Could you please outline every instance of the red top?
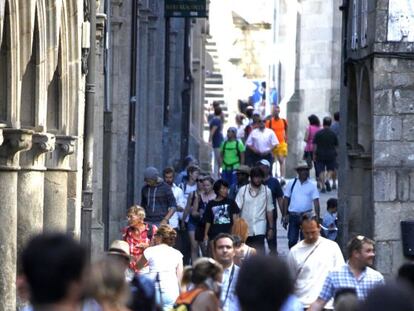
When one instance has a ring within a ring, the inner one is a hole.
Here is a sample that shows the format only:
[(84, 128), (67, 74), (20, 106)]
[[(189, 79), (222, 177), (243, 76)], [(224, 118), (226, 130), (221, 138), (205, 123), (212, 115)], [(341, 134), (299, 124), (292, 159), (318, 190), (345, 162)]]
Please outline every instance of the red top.
[[(130, 262), (130, 268), (135, 272), (140, 272), (136, 265), (143, 253), (145, 249), (144, 247), (139, 247), (140, 244), (144, 243), (147, 245), (149, 245), (151, 241), (148, 237), (149, 224), (144, 224), (146, 225), (144, 230), (140, 232), (137, 228), (130, 226), (127, 227), (122, 230), (123, 236), (123, 240), (129, 244), (130, 250), (130, 254), (133, 258)], [(154, 225), (152, 225), (152, 238), (157, 231), (157, 227)]]

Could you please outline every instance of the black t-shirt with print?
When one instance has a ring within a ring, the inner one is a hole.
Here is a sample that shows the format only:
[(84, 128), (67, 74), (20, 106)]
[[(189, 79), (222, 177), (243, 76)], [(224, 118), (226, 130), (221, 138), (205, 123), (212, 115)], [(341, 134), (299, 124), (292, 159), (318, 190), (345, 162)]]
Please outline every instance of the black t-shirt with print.
[(219, 233), (230, 233), (233, 223), (233, 214), (239, 214), (240, 210), (235, 201), (228, 198), (220, 201), (212, 200), (208, 203), (204, 215), (206, 223), (210, 223), (211, 225), (208, 234), (210, 240), (214, 239)]

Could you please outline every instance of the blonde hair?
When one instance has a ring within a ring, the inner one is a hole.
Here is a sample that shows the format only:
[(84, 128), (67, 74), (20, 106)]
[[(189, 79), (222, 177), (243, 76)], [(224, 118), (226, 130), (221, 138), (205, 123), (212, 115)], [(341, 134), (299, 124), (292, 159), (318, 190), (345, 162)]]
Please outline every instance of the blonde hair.
[(248, 237), (248, 225), (246, 221), (242, 218), (239, 217), (233, 224), (231, 234), (239, 236), (242, 242), (245, 243)]
[(114, 310), (123, 310), (129, 297), (128, 285), (125, 279), (125, 266), (118, 261), (112, 258), (106, 257), (94, 263), (91, 267), (90, 274), (87, 283), (87, 288), (90, 295), (100, 304), (106, 303), (114, 307)]
[(169, 225), (165, 224), (162, 224), (157, 230), (156, 234), (154, 235), (161, 238), (161, 243), (168, 244), (166, 245), (172, 246), (175, 244), (175, 240), (177, 235), (176, 231)]
[(127, 214), (127, 215), (134, 214), (134, 215), (138, 215), (138, 213), (143, 212), (145, 215), (145, 209), (142, 207), (138, 205), (133, 205), (128, 209)]

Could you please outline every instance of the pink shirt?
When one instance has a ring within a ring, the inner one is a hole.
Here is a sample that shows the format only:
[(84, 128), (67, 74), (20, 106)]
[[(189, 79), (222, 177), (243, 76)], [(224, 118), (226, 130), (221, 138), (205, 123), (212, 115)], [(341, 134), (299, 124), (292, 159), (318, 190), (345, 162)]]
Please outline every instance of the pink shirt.
[(315, 135), (320, 129), (320, 127), (313, 125), (309, 125), (308, 130), (307, 128), (308, 133), (308, 137), (306, 142), (305, 151), (308, 152), (312, 152), (313, 150), (313, 140)]

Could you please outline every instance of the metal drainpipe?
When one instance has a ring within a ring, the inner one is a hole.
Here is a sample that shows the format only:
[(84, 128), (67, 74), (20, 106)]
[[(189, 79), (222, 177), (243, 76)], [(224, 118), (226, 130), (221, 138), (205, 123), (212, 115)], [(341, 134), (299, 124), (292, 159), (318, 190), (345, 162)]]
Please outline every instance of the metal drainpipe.
[(81, 241), (90, 252), (91, 250), (91, 231), (92, 219), (93, 197), (92, 185), (93, 169), (93, 154), (94, 132), (94, 115), (95, 93), (96, 59), (96, 4), (95, 0), (89, 1), (90, 7), (90, 50), (88, 58), (88, 73), (86, 79), (86, 92), (84, 126), (84, 144), (83, 167), (82, 194), (81, 227)]
[(184, 34), (184, 79), (185, 89), (181, 92), (182, 104), (182, 115), (181, 138), (181, 165), (184, 159), (188, 154), (189, 149), (190, 127), (190, 119), (191, 97), (192, 78), (191, 71), (191, 56), (190, 37), (191, 31), (190, 18), (186, 17), (185, 19)]
[(111, 15), (112, 13), (111, 0), (105, 0), (105, 13), (107, 17), (105, 33), (105, 58), (104, 62), (105, 82), (105, 93), (104, 116), (104, 133), (102, 150), (103, 148), (102, 179), (102, 219), (104, 227), (104, 248), (106, 251), (109, 247), (110, 210), (110, 184), (111, 186), (110, 177), (111, 172), (112, 136), (112, 90), (111, 86), (112, 62), (112, 42), (111, 38), (112, 34)]
[(169, 102), (170, 90), (170, 17), (165, 17), (165, 50), (164, 54), (165, 58), (164, 77), (164, 101), (163, 114), (164, 112), (163, 121), (163, 155), (164, 153), (163, 160), (163, 167), (168, 167), (169, 151), (169, 112), (170, 106)]
[[(341, 78), (340, 99), (341, 97), (340, 106), (340, 114), (345, 116), (344, 112), (348, 99), (348, 92), (346, 91), (347, 85), (347, 66), (346, 61), (347, 57), (348, 23), (348, 13), (349, 5), (347, 0), (343, 0), (343, 4), (339, 8), (342, 12), (342, 44), (341, 67)], [(342, 221), (338, 223), (339, 228), (342, 233), (339, 237), (339, 243), (342, 249), (345, 249), (347, 241), (349, 240), (349, 215), (347, 206), (344, 206), (344, 204), (339, 204), (339, 213), (342, 214)], [(343, 132), (343, 126), (340, 135), (340, 141), (345, 141), (345, 136)], [(344, 154), (340, 160), (340, 162), (344, 163), (348, 162), (346, 160), (347, 154)], [(345, 181), (341, 188), (348, 188)], [(338, 176), (339, 178), (343, 169), (340, 168)], [(339, 149), (346, 153), (346, 148), (341, 148)], [(339, 193), (339, 200), (343, 196)], [(346, 194), (349, 191), (345, 190)]]
[(136, 92), (137, 68), (137, 43), (138, 45), (137, 30), (138, 6), (137, 0), (132, 0), (132, 10), (131, 33), (131, 61), (130, 84), (130, 96), (129, 119), (128, 149), (127, 178), (127, 207), (131, 206), (134, 202), (135, 180), (135, 165), (136, 143), (135, 131), (136, 113), (136, 106), (137, 96)]

